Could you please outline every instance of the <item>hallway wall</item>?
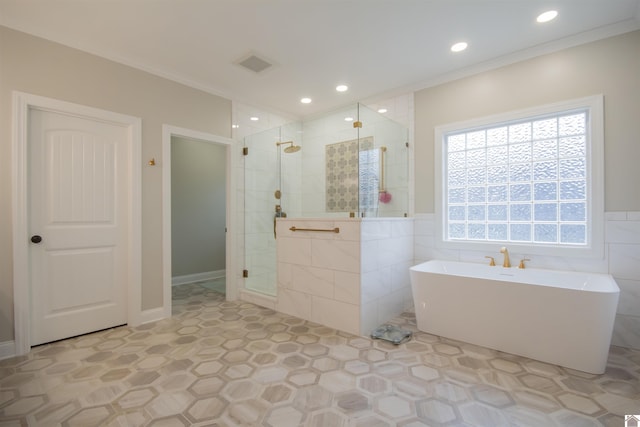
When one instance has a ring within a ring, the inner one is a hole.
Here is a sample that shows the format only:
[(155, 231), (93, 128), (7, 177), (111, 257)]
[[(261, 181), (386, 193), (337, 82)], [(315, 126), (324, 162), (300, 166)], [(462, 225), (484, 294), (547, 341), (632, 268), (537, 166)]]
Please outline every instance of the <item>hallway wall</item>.
[[(168, 124), (227, 137), (231, 137), (231, 101), (109, 60), (0, 26), (0, 201), (0, 304), (0, 343), (13, 340), (14, 329), (13, 296), (12, 219), (12, 166), (12, 91), (20, 91), (142, 118), (142, 158), (145, 163), (142, 173), (142, 310), (157, 308), (163, 305), (162, 272), (162, 178), (161, 174), (162, 124)], [(146, 166), (146, 162), (153, 157), (159, 165), (155, 167)]]
[(226, 146), (172, 136), (171, 145), (171, 184), (172, 260), (172, 276), (176, 277), (225, 270), (226, 184)]

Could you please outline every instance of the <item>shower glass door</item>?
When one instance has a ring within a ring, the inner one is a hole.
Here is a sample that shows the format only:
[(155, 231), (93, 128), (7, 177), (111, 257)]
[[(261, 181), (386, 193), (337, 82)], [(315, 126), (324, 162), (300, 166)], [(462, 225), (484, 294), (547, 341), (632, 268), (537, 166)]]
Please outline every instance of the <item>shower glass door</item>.
[(362, 104), (358, 104), (358, 117), (363, 126), (358, 129), (359, 152), (359, 184), (360, 216), (367, 217), (401, 217), (406, 216), (409, 210), (409, 164), (408, 131), (407, 127), (390, 119)]
[(300, 180), (301, 161), (300, 151), (294, 148), (300, 146), (300, 125), (295, 123), (244, 137), (244, 145), (248, 152), (244, 157), (244, 220), (245, 238), (244, 245), (245, 265), (248, 275), (244, 280), (244, 288), (250, 291), (275, 297), (277, 293), (275, 222), (277, 217), (299, 216), (301, 187)]
[(275, 201), (274, 194), (279, 182), (277, 151), (275, 144), (279, 136), (279, 129), (271, 129), (244, 138), (244, 145), (248, 152), (244, 157), (244, 177), (245, 181), (244, 202), (244, 216), (245, 240), (244, 244), (245, 262), (245, 269), (249, 274), (244, 280), (245, 289), (263, 294), (276, 296), (276, 250), (273, 229), (273, 224)]

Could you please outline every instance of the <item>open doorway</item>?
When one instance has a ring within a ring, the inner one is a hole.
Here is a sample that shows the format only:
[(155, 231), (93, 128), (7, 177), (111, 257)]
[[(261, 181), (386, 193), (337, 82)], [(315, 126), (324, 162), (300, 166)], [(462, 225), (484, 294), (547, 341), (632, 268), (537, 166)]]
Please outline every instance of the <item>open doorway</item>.
[(190, 283), (198, 283), (212, 290), (225, 293), (227, 299), (235, 299), (234, 250), (235, 234), (234, 220), (235, 193), (233, 157), (231, 151), (234, 141), (223, 137), (165, 125), (163, 129), (163, 272), (164, 298), (163, 307), (165, 317), (171, 317), (172, 295), (172, 286)]
[(206, 288), (224, 294), (226, 289), (225, 272), (226, 186), (226, 145), (177, 136), (171, 136), (171, 218), (172, 262), (172, 286), (197, 283)]

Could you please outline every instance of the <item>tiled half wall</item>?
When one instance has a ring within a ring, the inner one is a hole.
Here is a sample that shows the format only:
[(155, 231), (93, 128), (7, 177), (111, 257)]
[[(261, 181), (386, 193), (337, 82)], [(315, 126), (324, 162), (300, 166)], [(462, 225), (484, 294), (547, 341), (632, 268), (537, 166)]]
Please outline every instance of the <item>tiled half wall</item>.
[[(276, 310), (340, 330), (359, 335), (369, 335), (373, 329), (412, 306), (410, 284), (408, 271), (413, 262), (413, 219), (401, 218), (375, 219), (279, 219), (277, 226), (277, 243), (278, 285)], [(340, 233), (316, 231), (290, 231), (293, 226), (300, 229), (332, 230), (339, 227)]]

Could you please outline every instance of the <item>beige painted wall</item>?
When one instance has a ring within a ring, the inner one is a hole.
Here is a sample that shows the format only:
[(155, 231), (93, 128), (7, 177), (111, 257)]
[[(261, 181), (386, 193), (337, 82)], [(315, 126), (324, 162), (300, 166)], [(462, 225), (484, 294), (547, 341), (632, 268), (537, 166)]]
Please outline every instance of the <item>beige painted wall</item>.
[(142, 310), (162, 307), (162, 256), (161, 179), (162, 125), (167, 124), (226, 137), (231, 137), (231, 101), (101, 58), (2, 27), (0, 27), (0, 342), (13, 340), (13, 303), (11, 173), (11, 140), (12, 90), (20, 91), (135, 116), (142, 118), (142, 157), (144, 162), (153, 157), (160, 163), (155, 167), (142, 167)]
[(171, 190), (172, 277), (225, 270), (226, 222), (226, 146), (178, 137), (171, 137)]
[(415, 204), (417, 213), (434, 213), (434, 128), (440, 125), (597, 94), (604, 94), (605, 122), (605, 211), (640, 211), (640, 163), (640, 30), (553, 53), (416, 92), (415, 97)]

